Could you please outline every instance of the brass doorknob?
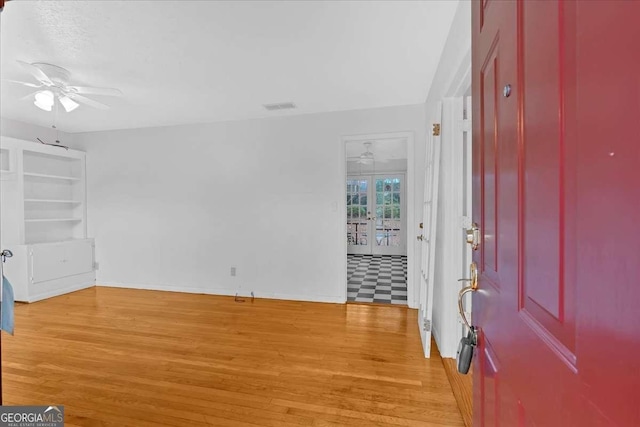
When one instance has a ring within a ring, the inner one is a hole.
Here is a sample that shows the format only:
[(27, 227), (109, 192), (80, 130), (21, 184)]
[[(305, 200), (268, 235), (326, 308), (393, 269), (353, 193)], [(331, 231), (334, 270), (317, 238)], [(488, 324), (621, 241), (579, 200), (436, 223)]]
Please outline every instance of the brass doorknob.
[(472, 277), (468, 278), (458, 279), (459, 282), (469, 282), (471, 287), (473, 291), (477, 290), (478, 284), (478, 277), (477, 266), (476, 262), (472, 262), (470, 265), (470, 276)]
[(458, 296), (458, 305), (459, 313), (463, 322), (469, 330), (473, 330), (473, 329), (465, 315), (463, 303), (463, 298), (466, 293), (473, 292), (477, 290), (478, 286), (478, 280), (477, 265), (474, 261), (470, 265), (470, 274), (471, 278), (467, 279), (461, 279), (458, 281), (466, 281), (470, 282), (470, 285), (460, 290)]

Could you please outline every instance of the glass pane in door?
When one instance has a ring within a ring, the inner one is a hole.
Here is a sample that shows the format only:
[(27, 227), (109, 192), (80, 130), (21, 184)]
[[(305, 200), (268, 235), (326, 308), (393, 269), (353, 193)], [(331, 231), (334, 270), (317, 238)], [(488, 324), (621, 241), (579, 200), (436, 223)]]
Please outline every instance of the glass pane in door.
[(401, 243), (401, 182), (400, 178), (394, 177), (381, 177), (376, 179), (375, 187), (376, 199), (376, 219), (375, 242), (376, 246), (395, 247), (399, 247)]
[(349, 246), (366, 246), (369, 242), (367, 216), (368, 218), (368, 181), (365, 179), (347, 179), (347, 241)]

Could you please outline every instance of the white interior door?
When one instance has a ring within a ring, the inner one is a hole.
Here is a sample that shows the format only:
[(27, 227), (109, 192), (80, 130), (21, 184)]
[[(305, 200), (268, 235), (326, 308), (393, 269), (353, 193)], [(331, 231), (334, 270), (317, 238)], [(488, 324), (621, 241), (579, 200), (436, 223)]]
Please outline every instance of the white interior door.
[(347, 178), (347, 190), (346, 194), (347, 214), (347, 254), (371, 254), (372, 250), (372, 235), (373, 221), (372, 210), (370, 204), (371, 180), (371, 176), (352, 176)]
[(406, 220), (405, 181), (404, 174), (378, 174), (362, 176), (351, 176), (347, 178), (347, 241), (349, 254), (396, 255), (406, 255)]
[(377, 255), (406, 255), (406, 236), (405, 227), (406, 209), (404, 188), (405, 186), (404, 175), (400, 174), (394, 175), (387, 174), (383, 175), (376, 175), (371, 178), (374, 184), (371, 188), (373, 194), (369, 200), (374, 204), (375, 220), (374, 240), (372, 242), (372, 254)]
[[(425, 160), (423, 219), (423, 225), (421, 251), (421, 271), (419, 324), (425, 356), (430, 358), (431, 344), (431, 337), (433, 310), (433, 300), (435, 255), (437, 213), (438, 185), (440, 158), (440, 128), (436, 131), (434, 130), (427, 145)], [(442, 114), (442, 104), (439, 102), (434, 122), (440, 126)]]

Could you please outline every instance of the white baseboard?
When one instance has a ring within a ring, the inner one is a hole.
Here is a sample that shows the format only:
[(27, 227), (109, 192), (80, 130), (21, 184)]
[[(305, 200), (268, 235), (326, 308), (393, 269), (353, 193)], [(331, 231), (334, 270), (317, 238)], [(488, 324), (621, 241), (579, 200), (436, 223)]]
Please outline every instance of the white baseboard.
[(437, 329), (432, 329), (432, 333), (436, 342), (438, 346), (438, 349), (442, 358), (456, 358), (457, 344), (455, 349), (448, 348), (444, 348), (439, 333)]
[(83, 289), (89, 288), (95, 286), (95, 282), (94, 278), (84, 282), (76, 283), (70, 286), (65, 287), (46, 291), (41, 293), (31, 295), (28, 300), (30, 303), (57, 296), (60, 296), (65, 294)]
[(439, 334), (437, 329), (436, 328), (432, 328), (432, 334), (438, 348), (438, 350), (440, 353), (441, 357), (447, 357), (442, 354), (441, 346), (441, 342)]
[[(200, 294), (215, 295), (233, 296), (239, 292), (235, 289), (223, 288), (214, 288), (184, 287), (172, 285), (146, 284), (120, 283), (116, 282), (101, 281), (95, 285), (97, 286), (161, 291), (179, 292)], [(311, 302), (334, 303), (345, 304), (344, 296), (310, 295), (306, 295), (279, 293), (261, 293), (257, 292), (253, 295), (258, 298), (289, 300)], [(240, 296), (245, 297), (251, 296), (241, 292)]]

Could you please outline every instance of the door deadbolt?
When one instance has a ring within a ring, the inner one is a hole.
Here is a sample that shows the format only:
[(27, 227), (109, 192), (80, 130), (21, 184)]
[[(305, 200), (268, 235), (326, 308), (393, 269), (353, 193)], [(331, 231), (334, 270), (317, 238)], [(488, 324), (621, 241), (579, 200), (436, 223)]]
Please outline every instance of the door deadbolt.
[(480, 242), (480, 230), (477, 223), (473, 223), (471, 228), (466, 230), (466, 242), (471, 245), (471, 246), (473, 250), (477, 250), (479, 246)]

